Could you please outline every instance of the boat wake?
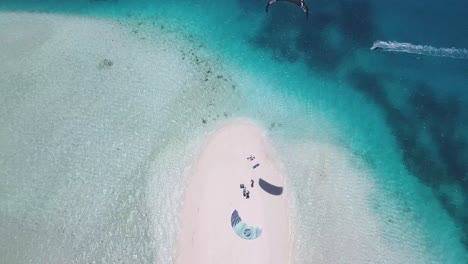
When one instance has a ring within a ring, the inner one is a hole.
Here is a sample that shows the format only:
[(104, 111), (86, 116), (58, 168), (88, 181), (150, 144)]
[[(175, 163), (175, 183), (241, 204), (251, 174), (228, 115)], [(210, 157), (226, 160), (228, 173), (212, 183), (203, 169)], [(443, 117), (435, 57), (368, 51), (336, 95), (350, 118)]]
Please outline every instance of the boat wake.
[(373, 50), (379, 50), (393, 52), (399, 52), (415, 54), (431, 56), (446, 57), (454, 58), (459, 59), (468, 59), (468, 49), (446, 48), (438, 48), (430, 46), (422, 45), (416, 45), (409, 43), (403, 43), (392, 41), (375, 41), (370, 49)]

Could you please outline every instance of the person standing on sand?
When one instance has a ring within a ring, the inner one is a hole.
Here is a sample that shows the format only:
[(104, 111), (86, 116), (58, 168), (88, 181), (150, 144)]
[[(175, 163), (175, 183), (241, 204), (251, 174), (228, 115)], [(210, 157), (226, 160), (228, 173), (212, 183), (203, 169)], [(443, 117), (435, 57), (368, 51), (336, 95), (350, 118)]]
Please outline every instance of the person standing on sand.
[(251, 179), (251, 186), (253, 189), (254, 185), (254, 181), (255, 180)]

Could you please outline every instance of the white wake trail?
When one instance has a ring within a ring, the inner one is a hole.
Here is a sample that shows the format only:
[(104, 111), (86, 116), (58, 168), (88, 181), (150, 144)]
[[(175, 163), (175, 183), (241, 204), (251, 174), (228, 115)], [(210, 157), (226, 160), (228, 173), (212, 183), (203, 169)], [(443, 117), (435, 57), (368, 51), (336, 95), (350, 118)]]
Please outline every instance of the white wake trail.
[(447, 57), (461, 59), (468, 59), (468, 49), (446, 48), (438, 48), (430, 46), (424, 45), (417, 45), (409, 43), (404, 43), (393, 41), (375, 41), (370, 49), (373, 50), (379, 50), (393, 52), (399, 52), (415, 54), (443, 57)]

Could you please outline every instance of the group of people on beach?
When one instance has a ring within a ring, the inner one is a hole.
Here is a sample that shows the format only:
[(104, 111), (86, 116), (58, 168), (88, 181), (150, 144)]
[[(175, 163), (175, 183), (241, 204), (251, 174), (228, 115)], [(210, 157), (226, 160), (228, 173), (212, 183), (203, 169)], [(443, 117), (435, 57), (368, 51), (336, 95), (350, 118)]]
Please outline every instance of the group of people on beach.
[[(240, 186), (243, 192), (243, 196), (247, 199), (251, 198), (250, 197), (250, 192), (244, 184), (241, 184)], [(251, 185), (252, 189), (254, 185), (254, 181), (252, 178), (251, 180)]]
[[(241, 188), (243, 192), (243, 196), (247, 199), (251, 198), (250, 197), (250, 192), (244, 184), (240, 184), (240, 188)], [(248, 160), (252, 161), (255, 160), (255, 156), (254, 156), (250, 155), (252, 156), (247, 157), (247, 161)], [(253, 188), (254, 186), (254, 181), (252, 178), (250, 182), (250, 187)], [(257, 168), (259, 165), (259, 163), (258, 163), (253, 166), (253, 169)]]

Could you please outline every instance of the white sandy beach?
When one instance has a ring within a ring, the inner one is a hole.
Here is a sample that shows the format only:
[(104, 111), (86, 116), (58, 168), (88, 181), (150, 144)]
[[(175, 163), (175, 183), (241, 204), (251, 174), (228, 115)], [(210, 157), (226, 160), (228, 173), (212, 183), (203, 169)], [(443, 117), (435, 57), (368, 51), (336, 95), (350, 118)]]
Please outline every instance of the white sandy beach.
[[(252, 123), (247, 121), (235, 121), (226, 125), (213, 133), (202, 150), (199, 158), (193, 166), (183, 208), (182, 219), (182, 228), (178, 238), (177, 255), (177, 263), (288, 263), (290, 247), (290, 236), (287, 202), (285, 192), (280, 195), (272, 195), (261, 189), (258, 185), (259, 177), (276, 186), (283, 186), (283, 178), (270, 152), (262, 130)], [(262, 234), (259, 238), (252, 240), (245, 240), (235, 234), (230, 223), (231, 213), (237, 209), (243, 221), (250, 225), (262, 228)], [(243, 198), (240, 183), (248, 184), (250, 192), (250, 199)], [(246, 160), (251, 155), (256, 157), (254, 161)], [(250, 179), (255, 181), (254, 187), (250, 188)], [(252, 169), (255, 163), (261, 164), (256, 169)]]

